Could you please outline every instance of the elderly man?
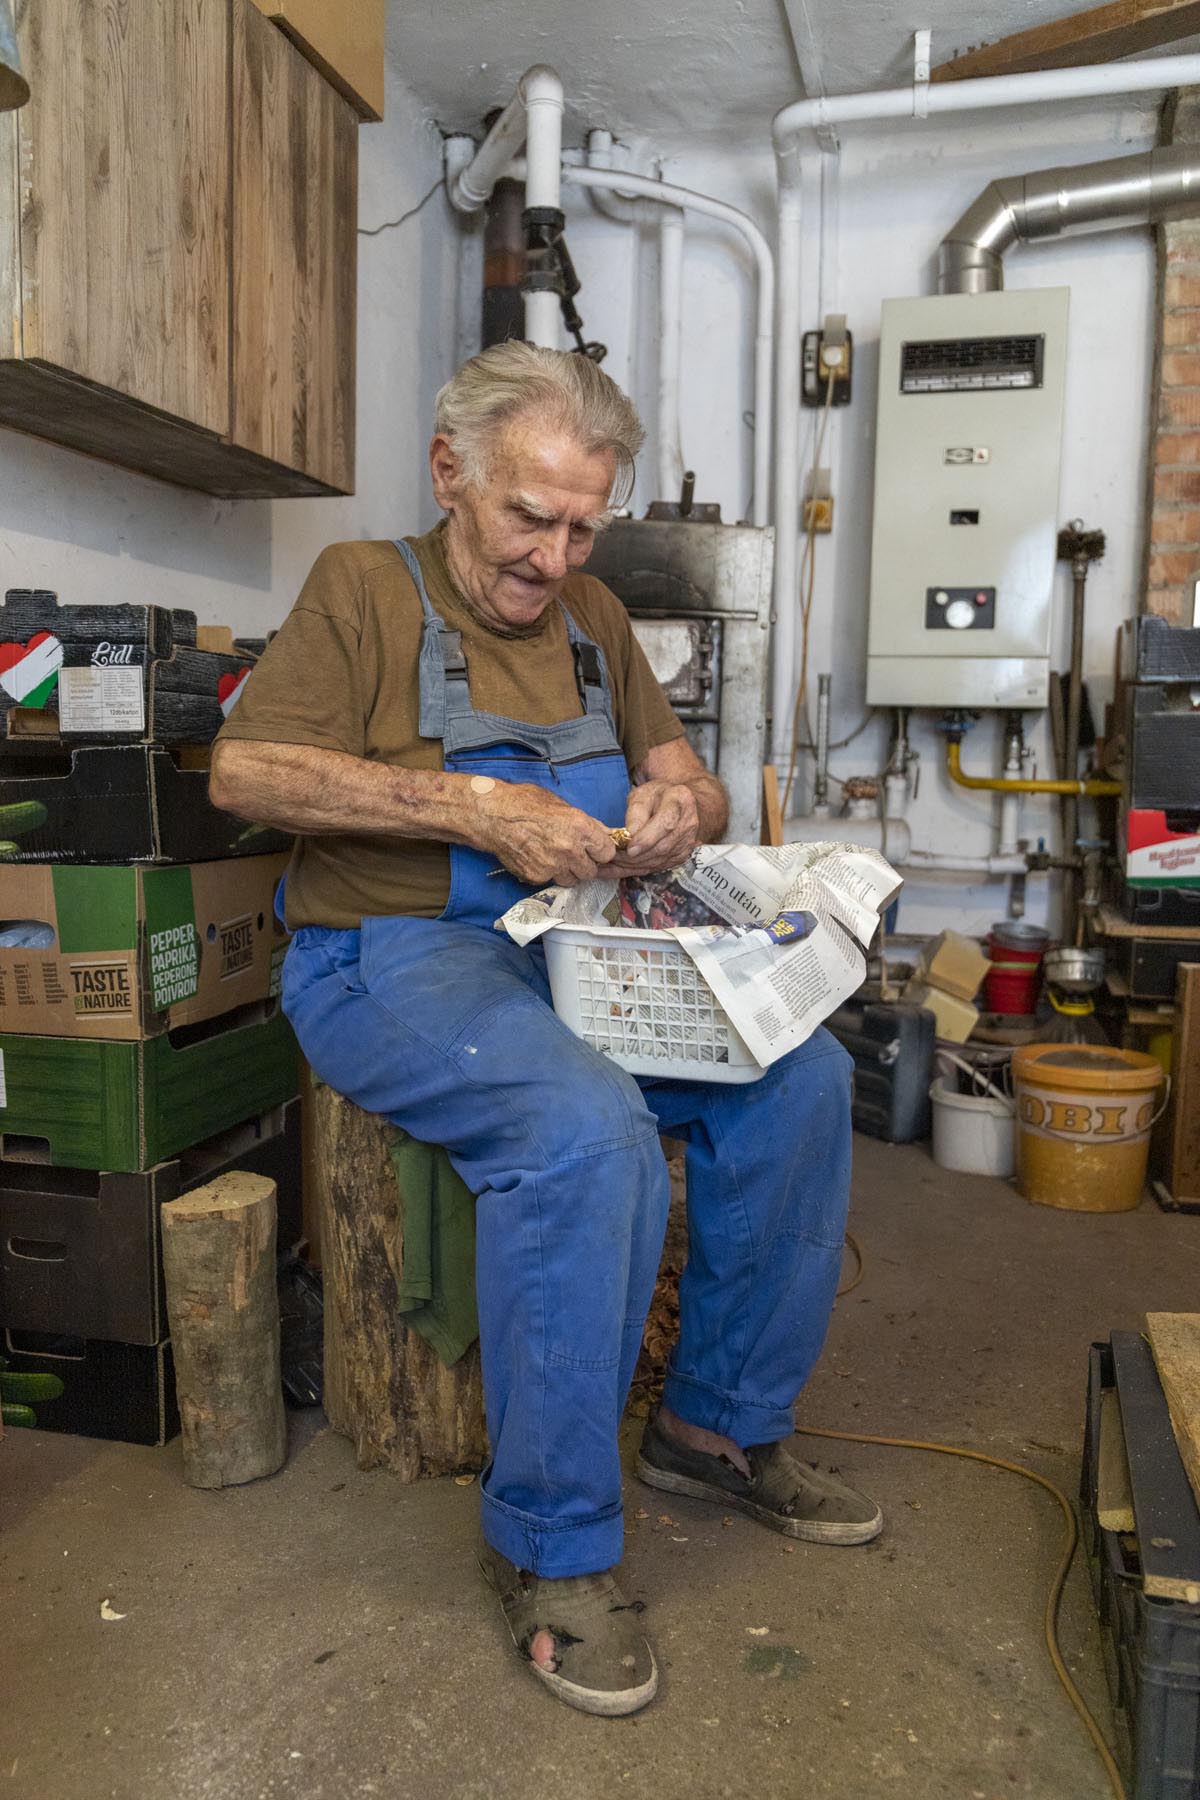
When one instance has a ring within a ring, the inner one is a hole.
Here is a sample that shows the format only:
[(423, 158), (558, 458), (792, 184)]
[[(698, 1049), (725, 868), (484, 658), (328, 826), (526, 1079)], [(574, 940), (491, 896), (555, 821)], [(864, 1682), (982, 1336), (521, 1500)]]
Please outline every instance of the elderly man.
[(739, 1509), (788, 1536), (832, 1544), (862, 1544), (882, 1528), (874, 1502), (788, 1452), (793, 1402), (820, 1351), (835, 1291), (847, 1203), (850, 1131), (847, 1056), (823, 1031), (751, 1085), (633, 1079), (582, 1042), (552, 1011), (543, 958), (492, 929), (508, 906), (541, 886), (667, 870), (726, 829), (725, 795), (688, 745), (614, 595), (580, 572), (615, 503), (627, 496), (643, 431), (628, 398), (588, 359), (511, 342), (471, 359), (439, 393), (429, 464), (443, 523), (417, 539), (339, 544), (324, 551), (222, 732), (213, 761), (212, 794), (218, 806), (299, 834), (285, 886), (289, 946), (282, 995), (306, 1056), (321, 1079), (418, 1139), (442, 1145), (477, 1199), (477, 1288), (491, 1460), (482, 1480), (481, 1567), (531, 1668), (562, 1700), (595, 1714), (622, 1715), (648, 1703), (658, 1683), (654, 1656), (613, 1577), (624, 1539), (617, 1435), (661, 1255), (669, 1193), (660, 1130), (686, 1140), (690, 1253), (680, 1292), (681, 1328), (659, 1411), (642, 1440), (637, 1473), (650, 1485)]

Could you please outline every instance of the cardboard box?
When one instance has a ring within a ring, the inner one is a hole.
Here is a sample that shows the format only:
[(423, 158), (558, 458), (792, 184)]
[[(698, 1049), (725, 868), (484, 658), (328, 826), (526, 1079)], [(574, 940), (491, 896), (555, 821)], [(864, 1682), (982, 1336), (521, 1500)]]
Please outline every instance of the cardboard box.
[(917, 978), (953, 997), (968, 1001), (973, 1000), (991, 964), (978, 942), (948, 928), (924, 948), (919, 961)]
[(0, 865), (0, 922), (41, 928), (37, 935), (54, 934), (45, 946), (0, 946), (0, 1032), (131, 1040), (205, 1020), (277, 994), (286, 937), (273, 912), (273, 897), (288, 858), (278, 854), (168, 867), (37, 865)]
[(140, 1173), (97, 1172), (0, 1162), (0, 1316), (11, 1329), (70, 1333), (89, 1339), (155, 1345), (169, 1333), (161, 1257), (159, 1213), (162, 1204), (233, 1169), (261, 1174), (277, 1184), (278, 1249), (290, 1251), (302, 1236), (300, 1103), (297, 1099)]
[(23, 1333), (11, 1330), (5, 1332), (4, 1353), (13, 1371), (57, 1374), (65, 1388), (58, 1400), (36, 1402), (37, 1429), (159, 1447), (170, 1441), (180, 1430), (171, 1343), (167, 1340), (154, 1346), (128, 1345), (59, 1334)]
[(150, 741), (169, 744), (210, 744), (236, 701), (257, 657), (235, 643), (228, 629), (207, 630), (201, 646), (194, 613), (144, 604), (59, 605), (55, 592), (39, 589), (10, 589), (0, 604), (0, 716), (4, 737), (14, 746), (60, 739), (65, 743)]
[(192, 863), (229, 857), (266, 854), (291, 848), (288, 834), (246, 822), (215, 808), (208, 799), (208, 773), (206, 767), (184, 767), (182, 754), (154, 745), (112, 745), (0, 755), (0, 859), (6, 862), (97, 863)]
[(1190, 813), (1178, 815), (1159, 809), (1129, 809), (1122, 821), (1121, 837), (1126, 882), (1131, 885), (1158, 888), (1200, 888), (1200, 804), (1199, 800)]
[(292, 1032), (277, 1003), (268, 1001), (178, 1032), (133, 1042), (0, 1034), (0, 1157), (55, 1166), (122, 1172), (143, 1171), (189, 1147), (295, 1098), (298, 1091), (298, 1050)]
[(341, 0), (334, 6), (327, 0), (254, 0), (260, 11), (274, 21), (366, 121), (380, 121), (384, 112), (384, 0)]
[(979, 1016), (979, 1010), (970, 1002), (914, 977), (908, 983), (903, 992), (903, 999), (910, 1004), (926, 1009), (934, 1015), (937, 1038), (962, 1043), (968, 1040)]

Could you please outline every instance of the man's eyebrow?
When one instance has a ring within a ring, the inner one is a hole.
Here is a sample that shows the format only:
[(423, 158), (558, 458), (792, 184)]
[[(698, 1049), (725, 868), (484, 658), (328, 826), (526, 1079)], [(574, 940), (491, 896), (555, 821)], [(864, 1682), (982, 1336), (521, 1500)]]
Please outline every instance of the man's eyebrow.
[[(533, 497), (521, 491), (517, 491), (513, 496), (513, 503), (529, 516), (543, 523), (557, 523), (558, 515)], [(612, 521), (613, 512), (610, 507), (598, 514), (586, 517), (578, 522), (593, 533), (604, 530)]]

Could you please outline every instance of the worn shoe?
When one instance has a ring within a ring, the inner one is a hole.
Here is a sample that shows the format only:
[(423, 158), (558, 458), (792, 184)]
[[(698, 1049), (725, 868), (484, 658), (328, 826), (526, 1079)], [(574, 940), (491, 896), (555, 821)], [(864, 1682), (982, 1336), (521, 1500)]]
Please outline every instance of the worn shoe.
[[(483, 1577), (498, 1595), (514, 1644), (541, 1681), (564, 1703), (591, 1714), (615, 1718), (638, 1711), (654, 1697), (659, 1680), (654, 1656), (637, 1623), (642, 1605), (626, 1602), (610, 1571), (577, 1577), (546, 1578), (519, 1569), (481, 1540), (475, 1553)], [(556, 1641), (553, 1666), (545, 1668), (533, 1660), (530, 1647), (537, 1632), (548, 1630)]]
[(883, 1528), (882, 1512), (875, 1502), (828, 1471), (796, 1459), (782, 1442), (746, 1448), (744, 1453), (753, 1473), (748, 1480), (728, 1459), (695, 1450), (663, 1432), (655, 1417), (647, 1423), (637, 1461), (637, 1475), (651, 1487), (715, 1502), (743, 1512), (789, 1537), (825, 1544), (858, 1545), (874, 1539)]

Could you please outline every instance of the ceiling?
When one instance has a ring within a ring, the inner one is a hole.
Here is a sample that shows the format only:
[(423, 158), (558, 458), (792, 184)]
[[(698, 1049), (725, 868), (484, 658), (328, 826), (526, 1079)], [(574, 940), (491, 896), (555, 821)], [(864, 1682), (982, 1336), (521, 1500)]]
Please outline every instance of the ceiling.
[(840, 93), (902, 84), (911, 78), (913, 21), (932, 30), (934, 63), (965, 48), (1080, 11), (1076, 0), (922, 0), (918, 8), (893, 0), (691, 0), (686, 8), (626, 0), (589, 0), (586, 5), (555, 0), (453, 0), (439, 6), (413, 6), (410, 0), (395, 0), (389, 9), (389, 49), (408, 84), (443, 129), (478, 132), (482, 115), (508, 97), (519, 74), (534, 62), (549, 62), (563, 75), (568, 97), (567, 141), (579, 143), (588, 127), (606, 123), (620, 138), (648, 137), (667, 148), (685, 143), (732, 146), (751, 134), (764, 145), (770, 118), (779, 107), (807, 93)]

